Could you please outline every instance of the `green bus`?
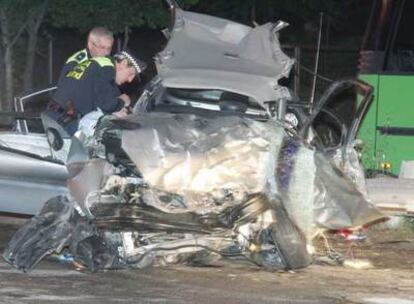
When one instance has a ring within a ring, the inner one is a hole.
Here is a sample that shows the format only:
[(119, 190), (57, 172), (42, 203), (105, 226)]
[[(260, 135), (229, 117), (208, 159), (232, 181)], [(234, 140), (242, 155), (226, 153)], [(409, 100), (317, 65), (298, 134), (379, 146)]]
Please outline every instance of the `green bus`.
[(414, 25), (414, 1), (398, 0), (374, 0), (363, 42), (359, 65), (359, 78), (374, 87), (374, 99), (359, 129), (358, 136), (363, 142), (362, 151), (362, 160), (365, 169), (386, 171), (393, 174), (399, 174), (402, 161), (407, 160), (414, 160), (414, 35), (413, 31)]

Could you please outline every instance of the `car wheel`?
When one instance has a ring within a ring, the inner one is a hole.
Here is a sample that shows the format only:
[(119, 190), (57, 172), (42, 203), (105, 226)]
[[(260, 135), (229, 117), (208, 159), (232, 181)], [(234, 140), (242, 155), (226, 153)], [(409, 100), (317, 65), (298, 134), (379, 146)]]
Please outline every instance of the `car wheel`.
[(274, 240), (275, 244), (277, 244), (279, 248), (278, 248), (283, 257), (287, 269), (297, 269), (306, 267), (311, 263), (312, 259), (306, 248), (306, 238), (296, 225), (290, 220), (284, 206), (278, 206), (276, 213), (276, 221), (271, 228), (271, 234)]

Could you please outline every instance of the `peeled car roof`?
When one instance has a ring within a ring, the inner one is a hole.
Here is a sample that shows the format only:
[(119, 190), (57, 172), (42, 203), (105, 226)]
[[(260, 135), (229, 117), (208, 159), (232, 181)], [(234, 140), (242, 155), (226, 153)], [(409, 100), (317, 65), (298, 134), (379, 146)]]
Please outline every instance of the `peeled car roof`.
[(172, 31), (170, 39), (165, 49), (157, 55), (157, 68), (165, 86), (169, 87), (219, 89), (231, 91), (250, 96), (260, 102), (277, 99), (278, 80), (283, 77), (287, 77), (294, 61), (282, 52), (274, 28), (274, 24), (268, 23), (254, 28), (220, 18), (184, 11), (177, 9), (175, 25)]

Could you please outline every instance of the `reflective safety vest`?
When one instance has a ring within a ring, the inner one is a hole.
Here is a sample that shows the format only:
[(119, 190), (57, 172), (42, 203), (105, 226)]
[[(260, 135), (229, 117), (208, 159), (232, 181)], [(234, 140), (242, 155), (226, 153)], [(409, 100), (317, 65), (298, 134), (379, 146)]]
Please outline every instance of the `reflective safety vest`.
[(92, 62), (96, 62), (99, 66), (103, 68), (106, 67), (110, 67), (114, 68), (114, 65), (112, 61), (107, 57), (96, 57), (86, 60), (84, 60), (80, 63), (73, 67), (65, 76), (66, 77), (73, 78), (78, 80), (82, 78), (83, 75), (88, 68), (91, 64)]
[(70, 63), (76, 65), (85, 61), (89, 59), (90, 57), (86, 49), (84, 49), (77, 52), (68, 58), (65, 64), (69, 64)]

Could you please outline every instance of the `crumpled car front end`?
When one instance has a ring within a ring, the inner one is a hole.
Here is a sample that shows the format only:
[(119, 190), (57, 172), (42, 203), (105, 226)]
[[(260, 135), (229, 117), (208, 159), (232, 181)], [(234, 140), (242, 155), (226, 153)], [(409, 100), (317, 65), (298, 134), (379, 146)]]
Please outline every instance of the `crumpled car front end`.
[(262, 122), (235, 116), (210, 118), (188, 114), (147, 113), (132, 115), (124, 120), (111, 121), (103, 125), (101, 141), (105, 148), (106, 159), (95, 159), (69, 164), (69, 172), (75, 173), (68, 183), (71, 194), (68, 198), (58, 197), (47, 203), (42, 211), (28, 223), (14, 236), (4, 254), (5, 260), (23, 271), (29, 271), (47, 254), (68, 247), (77, 260), (94, 270), (129, 267), (140, 268), (156, 263), (209, 264), (218, 257), (241, 258), (269, 269), (295, 269), (307, 266), (312, 262), (306, 247), (318, 227), (329, 229), (355, 227), (380, 218), (381, 214), (366, 201), (360, 192), (322, 155), (303, 145), (300, 140), (287, 134), (284, 128), (274, 121)]

